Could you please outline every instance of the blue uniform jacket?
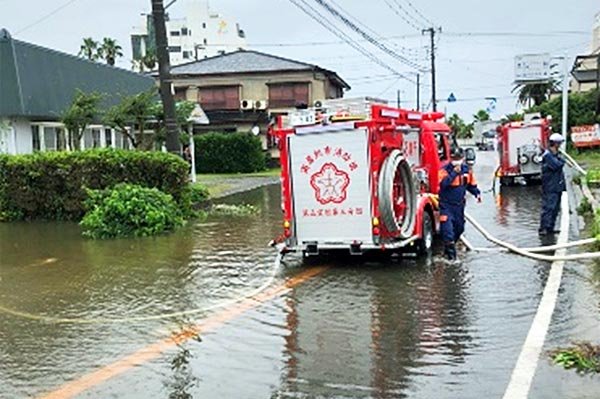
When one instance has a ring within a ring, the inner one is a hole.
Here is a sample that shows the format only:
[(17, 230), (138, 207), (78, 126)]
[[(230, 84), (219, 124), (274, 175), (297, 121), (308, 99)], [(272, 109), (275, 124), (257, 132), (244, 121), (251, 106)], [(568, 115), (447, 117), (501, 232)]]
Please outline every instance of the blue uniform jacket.
[(542, 190), (547, 193), (562, 192), (566, 190), (565, 178), (564, 177), (563, 168), (565, 164), (565, 160), (558, 154), (554, 154), (550, 151), (546, 150), (542, 156)]
[(440, 202), (440, 207), (447, 205), (465, 205), (465, 196), (467, 191), (476, 197), (480, 195), (480, 191), (478, 187), (472, 172), (466, 164), (461, 164), (461, 172), (457, 173), (451, 163), (448, 163), (441, 168), (439, 172), (440, 190), (439, 194)]

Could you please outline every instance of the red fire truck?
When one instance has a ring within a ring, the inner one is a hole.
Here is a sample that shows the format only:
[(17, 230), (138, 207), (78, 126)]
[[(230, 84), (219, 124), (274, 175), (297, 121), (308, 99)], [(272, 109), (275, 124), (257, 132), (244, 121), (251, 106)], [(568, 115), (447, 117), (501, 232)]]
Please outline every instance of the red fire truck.
[(525, 121), (515, 122), (509, 122), (499, 126), (497, 130), (499, 159), (499, 166), (497, 174), (502, 185), (514, 185), (517, 179), (522, 179), (528, 184), (536, 183), (540, 181), (541, 177), (541, 164), (543, 149), (546, 147), (548, 139), (551, 133), (551, 118), (542, 118), (537, 115), (526, 115)]
[(426, 253), (431, 247), (434, 235), (439, 229), (439, 214), (436, 197), (439, 189), (438, 172), (442, 164), (450, 159), (450, 127), (438, 121), (444, 116), (440, 113), (423, 113), (391, 107), (381, 102), (366, 98), (323, 101), (320, 107), (296, 111), (278, 118), (277, 125), (272, 132), (279, 140), (282, 171), (281, 175), (284, 242), (283, 252), (300, 251), (306, 256), (337, 250), (349, 250), (352, 255), (375, 249), (393, 252), (407, 249), (418, 254)]

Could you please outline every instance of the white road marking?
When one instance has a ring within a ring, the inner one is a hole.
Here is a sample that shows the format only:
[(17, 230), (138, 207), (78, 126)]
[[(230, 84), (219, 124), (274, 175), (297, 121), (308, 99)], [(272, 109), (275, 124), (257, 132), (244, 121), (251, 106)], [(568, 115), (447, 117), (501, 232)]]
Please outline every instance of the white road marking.
[[(507, 388), (502, 399), (526, 399), (529, 392), (550, 323), (557, 299), (565, 261), (556, 261), (552, 263), (550, 271), (538, 309), (523, 346)], [(557, 242), (559, 244), (566, 243), (568, 239), (569, 225), (569, 207), (568, 194), (564, 192), (561, 199), (561, 210), (560, 231)], [(566, 248), (556, 250), (556, 255), (566, 255)]]

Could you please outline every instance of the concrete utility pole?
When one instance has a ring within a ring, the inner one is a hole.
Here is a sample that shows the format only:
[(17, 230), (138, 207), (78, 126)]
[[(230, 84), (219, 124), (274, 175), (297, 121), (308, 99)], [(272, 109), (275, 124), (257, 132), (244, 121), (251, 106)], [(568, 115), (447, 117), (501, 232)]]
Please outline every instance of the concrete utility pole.
[(397, 108), (400, 108), (401, 106), (401, 92), (399, 88), (397, 91)]
[(567, 136), (568, 112), (569, 88), (569, 65), (568, 63), (569, 59), (567, 53), (564, 56), (564, 64), (562, 90), (562, 122), (561, 131), (564, 139), (566, 140)]
[(429, 33), (430, 37), (431, 45), (431, 71), (432, 93), (432, 108), (434, 112), (437, 111), (436, 90), (436, 83), (435, 60), (435, 34), (441, 32), (441, 28), (436, 28), (432, 27), (427, 29), (422, 30), (422, 34)]
[(419, 111), (420, 111), (420, 73), (417, 73), (416, 78), (416, 110)]
[(169, 53), (165, 22), (165, 9), (163, 5), (163, 0), (151, 0), (156, 44), (156, 51), (159, 67), (160, 94), (163, 105), (166, 131), (166, 148), (168, 152), (180, 154), (179, 131), (176, 120), (175, 109), (175, 104), (172, 91), (172, 81), (170, 71), (170, 64)]

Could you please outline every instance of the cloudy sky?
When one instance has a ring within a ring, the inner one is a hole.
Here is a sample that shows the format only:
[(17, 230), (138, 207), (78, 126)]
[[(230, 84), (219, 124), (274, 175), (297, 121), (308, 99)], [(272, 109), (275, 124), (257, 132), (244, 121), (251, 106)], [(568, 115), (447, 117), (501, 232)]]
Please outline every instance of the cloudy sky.
[[(429, 37), (421, 35), (421, 30), (432, 25), (443, 29), (437, 40), (438, 99), (445, 100), (452, 92), (458, 101), (453, 103), (441, 102), (439, 108), (450, 113), (456, 112), (468, 119), (479, 109), (487, 107), (489, 97), (497, 98), (496, 115), (516, 111), (517, 104), (511, 92), (514, 72), (514, 56), (518, 54), (546, 52), (559, 56), (566, 53), (571, 57), (589, 50), (594, 15), (600, 11), (599, 0), (512, 0), (490, 1), (462, 0), (325, 0), (344, 11), (349, 20), (354, 21), (411, 64), (421, 66), (422, 102), (427, 105), (431, 96), (428, 54)], [(413, 82), (394, 76), (391, 70), (400, 72), (413, 81), (418, 70), (404, 62), (386, 54), (337, 22), (313, 0), (303, 0), (329, 20), (328, 24), (338, 27), (389, 68), (388, 69), (370, 60), (311, 19), (290, 0), (210, 0), (211, 8), (230, 19), (238, 21), (246, 33), (250, 48), (315, 64), (338, 72), (353, 88), (346, 96), (372, 95), (396, 101), (396, 91), (400, 89), (403, 106), (415, 107), (416, 88)], [(113, 37), (123, 46), (125, 55), (117, 65), (130, 69), (131, 55), (129, 35), (133, 26), (137, 24), (141, 13), (150, 12), (150, 0), (0, 0), (0, 28), (7, 28), (15, 38), (70, 53), (77, 54), (82, 37)], [(169, 10), (173, 17), (181, 16), (186, 0), (179, 0)]]

